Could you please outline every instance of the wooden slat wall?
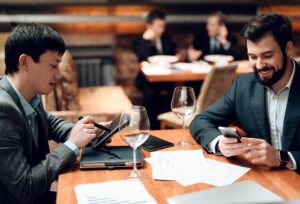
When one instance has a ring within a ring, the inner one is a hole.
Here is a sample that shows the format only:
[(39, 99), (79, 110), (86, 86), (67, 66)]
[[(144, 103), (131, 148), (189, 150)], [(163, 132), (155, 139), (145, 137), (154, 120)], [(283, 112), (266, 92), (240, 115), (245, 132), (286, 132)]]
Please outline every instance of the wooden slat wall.
[[(265, 6), (261, 7), (261, 11), (264, 13), (271, 12), (278, 12), (283, 14), (289, 16), (293, 17), (294, 16), (300, 17), (300, 5), (268, 5), (270, 6)], [(300, 20), (293, 20), (292, 18), (292, 23), (294, 31), (300, 32)]]

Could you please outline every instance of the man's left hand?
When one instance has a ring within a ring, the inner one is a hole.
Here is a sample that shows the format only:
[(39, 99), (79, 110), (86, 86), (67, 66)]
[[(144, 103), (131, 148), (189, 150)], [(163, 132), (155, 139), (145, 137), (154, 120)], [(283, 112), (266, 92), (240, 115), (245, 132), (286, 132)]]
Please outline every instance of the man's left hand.
[(249, 138), (243, 137), (242, 140), (243, 143), (247, 143), (247, 146), (251, 148), (250, 149), (247, 153), (244, 154), (245, 158), (251, 163), (257, 165), (264, 165), (270, 167), (278, 167), (280, 164), (278, 153), (278, 151), (272, 147), (269, 143), (262, 139), (253, 138)]

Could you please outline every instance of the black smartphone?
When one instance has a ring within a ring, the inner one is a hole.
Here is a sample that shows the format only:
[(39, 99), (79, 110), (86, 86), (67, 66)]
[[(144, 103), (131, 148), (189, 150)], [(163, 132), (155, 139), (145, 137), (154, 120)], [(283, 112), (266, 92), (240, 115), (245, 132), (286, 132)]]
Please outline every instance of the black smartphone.
[(110, 131), (107, 131), (103, 133), (103, 135), (97, 138), (91, 142), (91, 144), (92, 148), (97, 150), (98, 149), (100, 150), (107, 142), (108, 140), (112, 138), (112, 136), (116, 133), (121, 129), (126, 128), (124, 127), (128, 126), (129, 121), (124, 122), (123, 124), (119, 124), (120, 119), (121, 115), (117, 116), (119, 117), (114, 118), (110, 125), (109, 126)]
[(235, 128), (225, 127), (221, 127), (222, 126), (218, 127), (218, 128), (225, 137), (228, 137), (235, 138), (239, 141), (237, 142), (241, 142), (241, 138), (239, 134)]
[(161, 149), (170, 147), (174, 146), (174, 144), (170, 142), (165, 140), (152, 135), (149, 135), (148, 139), (141, 145), (142, 148), (146, 150), (151, 152), (154, 151)]

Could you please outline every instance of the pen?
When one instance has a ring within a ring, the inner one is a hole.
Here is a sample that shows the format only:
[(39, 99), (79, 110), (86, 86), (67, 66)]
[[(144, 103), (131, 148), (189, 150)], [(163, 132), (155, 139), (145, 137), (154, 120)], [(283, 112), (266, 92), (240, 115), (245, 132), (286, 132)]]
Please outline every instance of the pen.
[[(93, 123), (95, 127), (99, 128), (100, 129), (104, 130), (108, 132), (111, 132), (111, 130), (107, 127), (97, 123)], [(79, 119), (80, 121), (83, 117), (84, 116), (79, 116), (78, 120)]]
[(104, 148), (99, 148), (98, 150), (110, 155), (116, 157), (114, 158), (123, 159), (121, 157), (116, 154), (111, 152), (108, 150)]

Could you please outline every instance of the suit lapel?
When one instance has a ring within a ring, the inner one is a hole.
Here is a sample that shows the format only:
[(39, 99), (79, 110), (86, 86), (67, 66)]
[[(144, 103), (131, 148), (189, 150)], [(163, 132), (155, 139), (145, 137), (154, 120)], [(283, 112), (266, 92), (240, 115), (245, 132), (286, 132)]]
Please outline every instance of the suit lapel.
[(254, 86), (252, 90), (251, 97), (251, 107), (253, 114), (255, 118), (255, 122), (256, 122), (261, 134), (262, 138), (269, 142), (270, 142), (270, 135), (269, 126), (266, 108), (266, 103), (265, 92), (264, 87), (257, 82), (255, 82), (253, 86)]
[(300, 71), (299, 73), (300, 66), (296, 63), (294, 79), (293, 79), (289, 95), (284, 121), (283, 133), (282, 142), (282, 149), (285, 150), (289, 149), (290, 146), (293, 138), (295, 136), (295, 132), (299, 124), (300, 116), (300, 96), (299, 92), (300, 82)]
[(0, 80), (0, 87), (1, 87), (8, 93), (15, 103), (19, 109), (22, 113), (26, 122), (25, 122), (28, 134), (33, 138), (36, 149), (38, 146), (38, 138), (36, 138), (33, 134), (29, 125), (27, 121), (26, 115), (24, 110), (19, 99), (19, 98), (14, 89), (9, 82), (6, 76)]

